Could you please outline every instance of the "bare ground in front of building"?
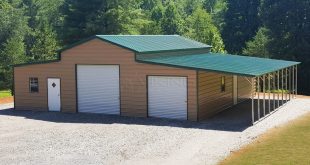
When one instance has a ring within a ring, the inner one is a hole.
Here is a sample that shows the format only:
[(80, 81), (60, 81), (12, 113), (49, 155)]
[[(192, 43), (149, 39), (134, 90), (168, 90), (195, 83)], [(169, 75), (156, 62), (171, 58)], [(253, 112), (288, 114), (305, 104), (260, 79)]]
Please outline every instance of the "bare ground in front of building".
[(251, 114), (246, 102), (236, 107), (221, 113), (207, 121), (199, 123), (191, 122), (172, 121), (160, 119), (152, 119), (121, 117), (101, 115), (85, 114), (70, 114), (46, 112), (16, 111), (11, 110), (12, 104), (6, 104), (0, 105), (0, 140), (0, 160), (1, 164), (215, 164), (230, 154), (230, 153), (251, 142), (258, 136), (270, 129), (290, 121), (309, 112), (310, 112), (310, 99), (307, 97), (300, 97), (286, 105), (264, 120), (251, 127)]

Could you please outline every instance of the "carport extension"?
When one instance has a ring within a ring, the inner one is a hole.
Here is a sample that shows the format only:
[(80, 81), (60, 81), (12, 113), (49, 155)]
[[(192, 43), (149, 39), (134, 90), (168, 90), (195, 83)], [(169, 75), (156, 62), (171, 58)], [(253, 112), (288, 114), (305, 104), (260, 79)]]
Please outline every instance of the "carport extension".
[[(252, 87), (251, 93), (252, 107), (252, 125), (262, 120), (283, 106), (289, 101), (296, 97), (297, 93), (297, 66), (299, 62), (279, 60), (234, 55), (213, 53), (209, 53), (205, 54), (177, 55), (168, 55), (154, 56), (142, 54), (137, 54), (136, 61), (146, 63), (160, 64), (169, 66), (186, 68), (190, 69), (224, 73), (233, 75), (246, 76)], [(261, 106), (261, 100), (263, 104)]]

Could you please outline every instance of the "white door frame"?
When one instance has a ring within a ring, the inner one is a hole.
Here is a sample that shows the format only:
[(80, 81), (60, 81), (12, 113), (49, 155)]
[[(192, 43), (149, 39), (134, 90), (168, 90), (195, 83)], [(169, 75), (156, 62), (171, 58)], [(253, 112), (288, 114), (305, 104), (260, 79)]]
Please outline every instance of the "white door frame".
[(238, 76), (237, 75), (233, 75), (233, 103), (234, 105), (238, 104)]
[[(187, 76), (169, 75), (148, 75), (146, 76), (147, 82), (147, 117), (151, 117), (150, 112), (150, 102), (149, 104), (150, 99), (149, 96), (150, 98), (149, 89), (150, 89), (149, 82), (149, 78), (152, 77), (166, 77), (171, 78), (175, 77), (180, 78), (184, 78), (186, 79), (185, 84), (186, 82), (186, 101), (185, 99), (186, 105), (186, 117), (184, 119), (185, 120), (188, 120), (188, 78)], [(183, 120), (183, 119), (176, 119), (179, 120)]]
[[(47, 79), (47, 92), (48, 110), (51, 111), (56, 111), (60, 112), (61, 110), (61, 79), (59, 78), (54, 78), (50, 77), (48, 78)], [(54, 81), (52, 80), (57, 81), (58, 81), (58, 85), (57, 89), (59, 89), (58, 92), (54, 93), (51, 93), (50, 89), (51, 89), (49, 81)], [(58, 97), (54, 99), (53, 103), (55, 103), (57, 104), (52, 107), (57, 107), (55, 108), (50, 108), (53, 106), (51, 106), (52, 102), (52, 94), (56, 95)], [(58, 104), (60, 105), (57, 105)]]
[(81, 109), (80, 102), (81, 104), (80, 98), (81, 100), (80, 94), (81, 92), (79, 90), (79, 79), (82, 77), (79, 77), (79, 67), (84, 67), (91, 66), (89, 67), (96, 66), (109, 66), (116, 67), (117, 65), (118, 71), (118, 84), (117, 82), (118, 89), (118, 93), (117, 102), (118, 100), (117, 106), (118, 106), (116, 110), (117, 110), (117, 113), (111, 113), (105, 112), (107, 113), (100, 113), (102, 114), (119, 115), (121, 115), (121, 90), (120, 69), (120, 65), (118, 64), (77, 64), (76, 67), (76, 85), (77, 99), (76, 97), (77, 105), (77, 112), (82, 113), (99, 113), (101, 112), (90, 111), (86, 112), (82, 110)]

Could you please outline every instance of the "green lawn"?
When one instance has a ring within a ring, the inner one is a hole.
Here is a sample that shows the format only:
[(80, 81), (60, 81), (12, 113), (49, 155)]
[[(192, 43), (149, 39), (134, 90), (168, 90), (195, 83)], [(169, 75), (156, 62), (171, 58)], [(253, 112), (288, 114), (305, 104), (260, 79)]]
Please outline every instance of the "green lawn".
[(11, 96), (11, 91), (9, 90), (0, 90), (0, 98), (3, 98)]
[(283, 127), (273, 129), (266, 134), (259, 138), (257, 141), (234, 153), (224, 161), (219, 164), (224, 165), (253, 165), (251, 164), (260, 165), (309, 165), (310, 163), (310, 114), (309, 114), (299, 119), (298, 119)]

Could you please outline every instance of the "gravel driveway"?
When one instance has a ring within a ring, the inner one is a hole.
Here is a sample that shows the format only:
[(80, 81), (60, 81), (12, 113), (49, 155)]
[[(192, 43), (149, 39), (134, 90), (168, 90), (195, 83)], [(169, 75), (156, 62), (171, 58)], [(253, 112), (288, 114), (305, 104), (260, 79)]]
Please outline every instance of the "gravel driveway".
[[(249, 114), (243, 111), (231, 110), (223, 113), (203, 123), (173, 121), (157, 119), (131, 118), (99, 115), (83, 114), (68, 114), (48, 112), (23, 112), (13, 111), (8, 109), (13, 104), (1, 105), (0, 106), (0, 126), (0, 160), (1, 164), (215, 164), (227, 156), (230, 152), (238, 149), (243, 145), (247, 144), (254, 140), (257, 136), (263, 133), (267, 130), (287, 122), (310, 111), (310, 99), (300, 98), (289, 103), (284, 107), (269, 117), (254, 126), (249, 127)], [(242, 119), (239, 117), (246, 117)]]

